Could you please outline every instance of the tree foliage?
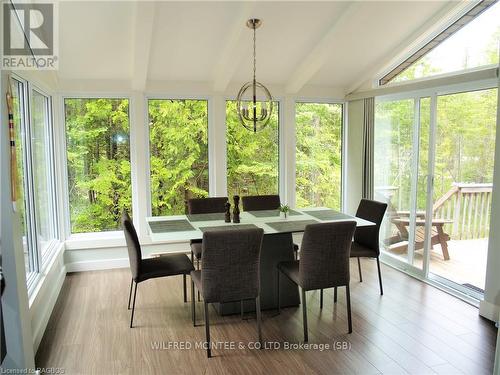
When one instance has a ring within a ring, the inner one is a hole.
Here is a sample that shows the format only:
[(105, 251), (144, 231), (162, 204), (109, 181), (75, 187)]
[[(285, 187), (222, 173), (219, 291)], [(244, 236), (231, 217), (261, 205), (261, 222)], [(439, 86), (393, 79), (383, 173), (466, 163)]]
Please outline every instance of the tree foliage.
[(149, 100), (150, 136), (150, 158), (152, 210), (153, 215), (164, 215), (183, 214), (185, 210), (185, 201), (193, 197), (207, 197), (209, 185), (208, 166), (208, 102), (201, 100)]
[(73, 233), (115, 230), (119, 228), (119, 218), (123, 209), (131, 210), (131, 174), (130, 161), (128, 99), (65, 99), (65, 108), (67, 144), (68, 182), (71, 224), (71, 229)]
[(306, 103), (297, 103), (296, 108), (296, 201), (297, 207), (323, 206), (340, 209), (341, 205), (342, 144), (342, 105), (338, 104)]
[[(456, 183), (492, 183), (493, 173), (496, 125), (497, 88), (449, 95), (438, 96), (437, 107), (437, 118), (434, 196), (435, 200), (443, 195)], [(412, 158), (417, 155), (413, 145), (414, 132), (418, 129), (414, 126), (414, 100), (410, 99), (378, 103), (376, 109), (375, 150), (375, 185), (381, 192), (393, 190), (394, 196), (392, 202), (398, 210), (408, 210), (410, 206), (411, 180), (413, 174), (418, 172), (417, 201), (417, 209), (425, 209), (428, 166), (430, 110), (430, 98), (423, 98), (420, 103), (420, 132), (417, 136), (419, 144), (418, 163), (418, 171), (413, 171)]]
[(228, 101), (226, 105), (227, 169), (227, 188), (229, 197), (249, 195), (279, 194), (279, 104), (275, 102), (272, 118), (266, 128), (256, 133), (249, 131), (240, 124), (236, 110), (236, 101)]

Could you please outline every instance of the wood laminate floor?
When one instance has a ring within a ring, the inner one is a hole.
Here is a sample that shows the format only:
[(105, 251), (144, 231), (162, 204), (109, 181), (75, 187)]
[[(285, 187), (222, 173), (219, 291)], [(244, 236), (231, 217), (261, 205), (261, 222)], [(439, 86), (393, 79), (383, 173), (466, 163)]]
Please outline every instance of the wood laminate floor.
[[(301, 308), (286, 308), (276, 317), (274, 311), (263, 312), (263, 337), (266, 342), (280, 348), (263, 350), (241, 349), (214, 349), (212, 359), (207, 359), (204, 349), (168, 348), (175, 343), (194, 346), (204, 340), (203, 313), (202, 303), (197, 303), (198, 327), (191, 326), (190, 303), (184, 304), (182, 298), (182, 276), (147, 281), (139, 285), (136, 305), (135, 328), (129, 329), (130, 312), (127, 308), (130, 271), (122, 269), (68, 274), (36, 356), (37, 367), (63, 367), (67, 374), (253, 374), (407, 374), (492, 374), (496, 335), (493, 323), (479, 317), (477, 309), (455, 298), (389, 267), (383, 265), (384, 296), (379, 295), (375, 261), (363, 258), (364, 282), (358, 283), (356, 262), (351, 260), (351, 293), (354, 333), (348, 336), (344, 289), (339, 289), (339, 301), (334, 307), (332, 290), (325, 291), (324, 310), (319, 310), (319, 292), (307, 292), (309, 344), (338, 344), (338, 350), (300, 349), (285, 349), (284, 345), (301, 343), (303, 338)], [(210, 309), (212, 341), (246, 346), (257, 339), (254, 319), (243, 320), (238, 316), (220, 317)]]

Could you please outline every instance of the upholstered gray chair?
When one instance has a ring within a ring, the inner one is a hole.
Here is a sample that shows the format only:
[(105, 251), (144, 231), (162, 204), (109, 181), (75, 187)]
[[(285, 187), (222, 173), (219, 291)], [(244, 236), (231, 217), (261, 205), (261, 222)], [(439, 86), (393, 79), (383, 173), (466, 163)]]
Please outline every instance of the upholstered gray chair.
[(351, 247), (351, 257), (357, 257), (360, 283), (362, 280), (362, 275), (360, 258), (362, 257), (375, 258), (377, 263), (379, 283), (380, 290), (380, 294), (383, 295), (383, 289), (379, 257), (380, 253), (379, 242), (379, 234), (382, 221), (387, 208), (387, 204), (371, 200), (362, 199), (358, 207), (356, 214), (357, 217), (370, 221), (377, 225), (371, 226), (365, 226), (357, 228), (354, 235), (354, 241)]
[(356, 225), (355, 220), (345, 222), (323, 223), (307, 225), (303, 236), (300, 260), (281, 262), (277, 265), (279, 271), (277, 279), (277, 299), (278, 313), (280, 309), (279, 287), (280, 272), (301, 288), (303, 316), (304, 342), (308, 342), (307, 315), (306, 291), (342, 286), (346, 287), (347, 308), (349, 333), (352, 333), (352, 326), (349, 283), (350, 279), (349, 258), (352, 240)]
[[(281, 204), (279, 195), (259, 195), (257, 196), (246, 196), (242, 197), (242, 206), (244, 211), (253, 211), (272, 210), (276, 210), (280, 208)], [(298, 254), (299, 246), (294, 243), (294, 249), (295, 259), (298, 259)]]
[[(225, 205), (228, 200), (228, 197), (212, 197), (208, 198), (195, 198), (187, 200), (186, 204), (186, 208), (187, 214), (198, 214), (221, 213), (225, 213)], [(197, 268), (199, 269), (199, 260), (201, 259), (202, 247), (202, 240), (190, 240), (191, 254), (191, 260), (194, 264), (196, 259)]]
[(158, 257), (143, 259), (139, 240), (134, 225), (127, 212), (123, 211), (121, 220), (127, 245), (132, 277), (130, 287), (128, 303), (128, 307), (129, 311), (132, 294), (132, 287), (135, 282), (135, 286), (130, 324), (131, 329), (133, 326), (133, 322), (137, 289), (138, 284), (149, 279), (178, 275), (183, 275), (183, 286), (184, 302), (187, 302), (186, 289), (186, 275), (190, 273), (194, 268), (188, 257), (184, 254), (166, 254)]
[(196, 326), (196, 314), (194, 292), (194, 285), (200, 291), (203, 299), (207, 348), (207, 357), (211, 357), (208, 304), (239, 301), (255, 299), (258, 335), (259, 342), (261, 342), (260, 280), (260, 257), (263, 235), (263, 230), (259, 228), (252, 229), (208, 231), (204, 233), (202, 245), (201, 270), (195, 270), (191, 271), (192, 289), (192, 313), (193, 325)]

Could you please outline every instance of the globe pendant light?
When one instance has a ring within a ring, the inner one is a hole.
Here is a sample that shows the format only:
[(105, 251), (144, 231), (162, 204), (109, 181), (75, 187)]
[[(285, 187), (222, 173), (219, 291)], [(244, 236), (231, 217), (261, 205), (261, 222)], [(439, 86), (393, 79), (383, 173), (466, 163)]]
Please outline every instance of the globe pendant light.
[(258, 19), (249, 19), (246, 24), (249, 28), (253, 30), (253, 80), (246, 83), (241, 87), (237, 97), (237, 111), (241, 124), (247, 129), (256, 132), (264, 129), (270, 121), (273, 111), (273, 100), (270, 92), (265, 86), (256, 80), (256, 29), (261, 26), (262, 21)]

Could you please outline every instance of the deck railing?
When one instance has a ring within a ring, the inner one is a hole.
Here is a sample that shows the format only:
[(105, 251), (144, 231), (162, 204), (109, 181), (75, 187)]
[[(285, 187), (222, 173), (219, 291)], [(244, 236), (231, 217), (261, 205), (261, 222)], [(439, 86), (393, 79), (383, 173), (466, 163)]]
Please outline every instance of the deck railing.
[(460, 183), (453, 186), (449, 191), (436, 201), (433, 207), (434, 218), (451, 220), (453, 222), (445, 225), (445, 231), (455, 240), (487, 238), (489, 233), (490, 214), (492, 191), (492, 184), (466, 184)]

